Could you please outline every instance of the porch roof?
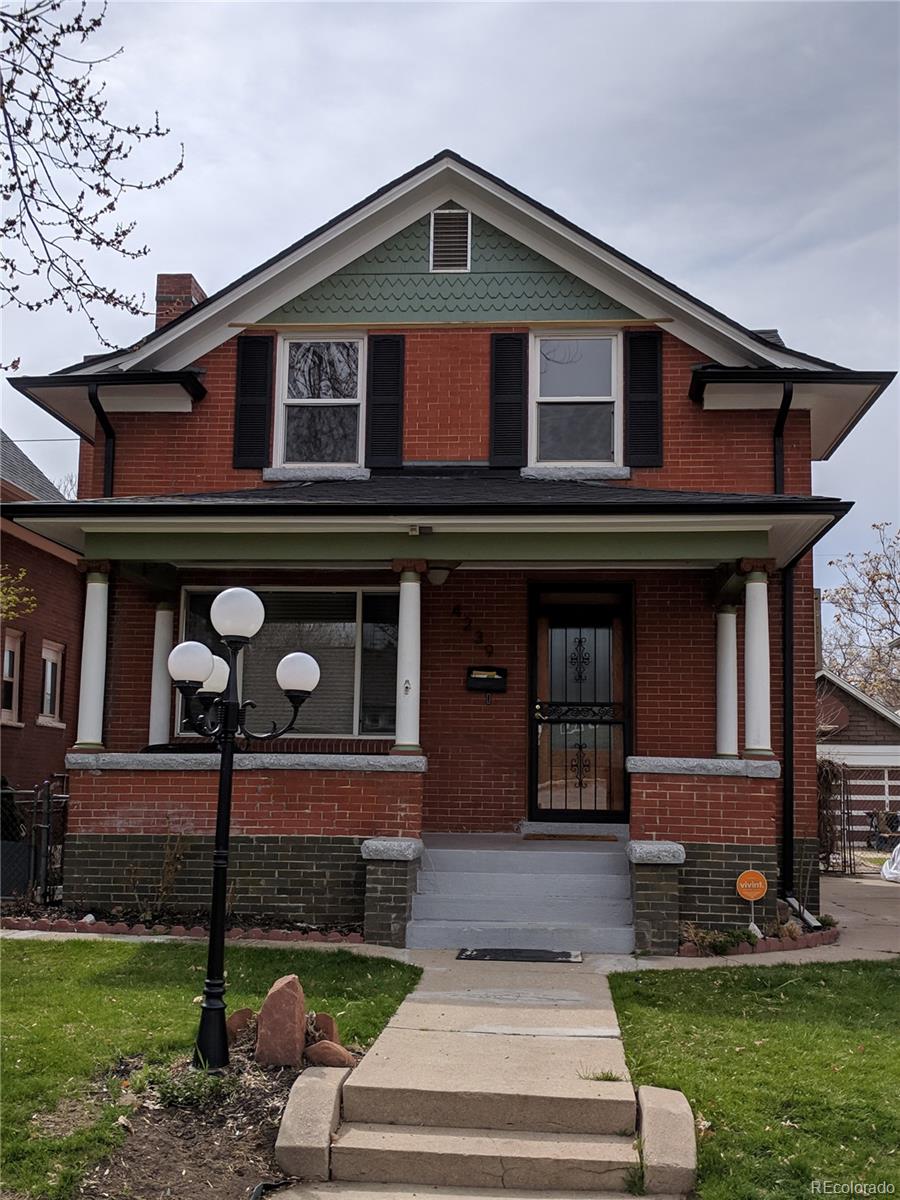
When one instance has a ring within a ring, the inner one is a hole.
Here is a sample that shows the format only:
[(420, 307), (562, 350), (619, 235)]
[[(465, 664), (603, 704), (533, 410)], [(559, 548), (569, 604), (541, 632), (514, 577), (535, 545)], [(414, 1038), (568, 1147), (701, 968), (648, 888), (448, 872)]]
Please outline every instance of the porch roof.
[(705, 565), (747, 557), (769, 557), (781, 566), (802, 554), (852, 506), (828, 497), (659, 490), (611, 485), (605, 482), (526, 479), (514, 471), (381, 473), (366, 480), (320, 480), (225, 492), (110, 498), (58, 503), (8, 505), (6, 515), (17, 523), (96, 558), (178, 561), (366, 561), (374, 565), (408, 557), (483, 562), (579, 561), (644, 563), (682, 561)]

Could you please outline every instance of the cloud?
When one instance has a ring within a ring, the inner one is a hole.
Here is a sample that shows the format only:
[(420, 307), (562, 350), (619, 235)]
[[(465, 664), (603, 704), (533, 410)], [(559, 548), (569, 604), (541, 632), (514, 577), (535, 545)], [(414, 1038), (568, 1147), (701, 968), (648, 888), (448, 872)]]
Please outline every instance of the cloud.
[[(880, 3), (728, 4), (688, 3), (482, 4), (120, 3), (112, 4), (103, 34), (106, 47), (126, 46), (107, 69), (112, 104), (144, 120), (156, 107), (186, 148), (186, 169), (169, 188), (136, 197), (131, 208), (152, 254), (136, 263), (108, 263), (106, 273), (119, 287), (151, 293), (157, 271), (190, 271), (212, 292), (417, 162), (448, 144), (742, 322), (779, 328), (790, 345), (855, 367), (888, 368), (900, 366), (898, 295), (899, 8)], [(816, 468), (816, 488), (857, 500), (857, 508), (822, 545), (827, 557), (865, 544), (868, 523), (900, 515), (896, 478), (900, 443), (896, 384), (830, 463)], [(3, 354), (21, 353), (26, 371), (48, 371), (96, 349), (83, 323), (59, 311), (24, 316), (6, 311)], [(15, 437), (67, 436), (6, 389), (4, 422)], [(69, 469), (76, 447), (66, 442), (24, 446), (52, 476)], [(103, 326), (114, 341), (129, 342), (149, 326), (111, 313)], [(148, 172), (167, 165), (173, 147), (157, 146), (142, 160)]]

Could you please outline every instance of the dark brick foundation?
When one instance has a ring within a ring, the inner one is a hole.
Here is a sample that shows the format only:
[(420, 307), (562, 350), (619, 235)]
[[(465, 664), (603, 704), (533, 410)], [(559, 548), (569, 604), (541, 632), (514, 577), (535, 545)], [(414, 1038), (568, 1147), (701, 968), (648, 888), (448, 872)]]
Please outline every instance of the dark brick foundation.
[[(234, 914), (280, 915), (292, 922), (326, 925), (363, 924), (367, 874), (359, 849), (362, 837), (261, 835), (232, 837), (229, 879)], [(65, 841), (64, 897), (67, 901), (105, 909), (113, 905), (191, 912), (208, 910), (212, 862), (212, 838), (198, 835), (72, 834)]]
[(736, 894), (737, 876), (744, 870), (752, 868), (761, 871), (768, 880), (768, 891), (764, 900), (755, 904), (756, 923), (761, 927), (775, 917), (778, 873), (776, 846), (770, 845), (745, 845), (684, 842), (686, 858), (680, 869), (680, 922), (693, 922), (702, 926), (723, 928), (745, 926), (751, 920), (751, 905)]
[(415, 892), (419, 861), (369, 860), (366, 865), (364, 940), (369, 943), (405, 948), (406, 940), (406, 928), (410, 918), (412, 896)]
[(679, 877), (680, 867), (676, 864), (635, 863), (631, 865), (635, 942), (635, 951), (657, 955), (672, 955), (677, 953), (679, 942)]
[(794, 838), (794, 889), (797, 899), (814, 915), (820, 915), (820, 846), (817, 838)]

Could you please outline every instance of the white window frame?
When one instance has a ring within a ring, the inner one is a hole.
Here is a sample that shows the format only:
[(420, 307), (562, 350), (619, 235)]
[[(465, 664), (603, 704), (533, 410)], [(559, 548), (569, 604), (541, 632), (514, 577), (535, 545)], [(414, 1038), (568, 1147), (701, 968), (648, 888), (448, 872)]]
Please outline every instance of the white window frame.
[[(622, 466), (624, 458), (624, 433), (623, 410), (624, 383), (623, 338), (621, 331), (596, 332), (588, 329), (530, 331), (529, 340), (529, 390), (528, 467), (585, 467)], [(539, 457), (538, 434), (539, 405), (555, 403), (613, 403), (613, 435), (614, 457), (610, 459), (556, 460), (543, 460)], [(545, 340), (572, 340), (585, 340), (590, 339), (611, 341), (612, 345), (611, 375), (614, 392), (613, 396), (588, 396), (540, 398), (540, 341)]]
[[(20, 631), (8, 628), (4, 631), (3, 644), (2, 680), (12, 682), (13, 703), (11, 708), (0, 708), (0, 724), (22, 727), (20, 719), (22, 670), (22, 650), (24, 642), (24, 634)], [(14, 649), (14, 670), (12, 676), (6, 676), (6, 654), (9, 649)]]
[[(457, 208), (439, 208), (432, 211), (430, 215), (429, 240), (429, 272), (439, 274), (456, 274), (469, 273), (471, 269), (472, 221), (471, 211)], [(434, 268), (434, 219), (436, 214), (445, 213), (452, 213), (457, 215), (461, 212), (465, 212), (467, 219), (467, 255), (465, 267), (449, 268)]]
[[(359, 732), (361, 696), (362, 642), (363, 634), (362, 610), (364, 594), (399, 594), (399, 586), (356, 586), (350, 585), (318, 586), (261, 585), (258, 591), (269, 592), (316, 593), (351, 593), (356, 595), (356, 632), (354, 658), (353, 732), (338, 733), (293, 731), (284, 735), (284, 739), (307, 740), (383, 740), (392, 744), (395, 740), (395, 732), (381, 733)], [(220, 592), (226, 585), (183, 586), (180, 595), (179, 642), (187, 638), (188, 599), (191, 594)], [(192, 731), (182, 729), (183, 705), (181, 694), (176, 692), (175, 719), (175, 737), (197, 738)], [(238, 688), (241, 693), (242, 682), (239, 672)]]
[[(284, 334), (279, 337), (276, 373), (277, 401), (275, 408), (273, 466), (315, 468), (325, 470), (329, 468), (358, 467), (363, 466), (365, 449), (367, 354), (368, 336), (358, 330), (348, 331), (333, 330), (313, 332)], [(288, 399), (288, 365), (290, 344), (305, 342), (355, 342), (359, 344), (358, 367), (358, 399), (336, 399), (304, 400)], [(352, 406), (358, 407), (358, 431), (356, 459), (352, 461), (330, 462), (297, 462), (285, 460), (286, 408), (302, 406)]]
[[(35, 724), (58, 728), (66, 728), (62, 718), (63, 690), (63, 675), (65, 651), (65, 646), (60, 643), (44, 640), (42, 644), (41, 655), (41, 671), (39, 705), (39, 710)], [(55, 712), (46, 714), (43, 710), (45, 691), (45, 666), (46, 662), (55, 662), (57, 667), (57, 683)]]

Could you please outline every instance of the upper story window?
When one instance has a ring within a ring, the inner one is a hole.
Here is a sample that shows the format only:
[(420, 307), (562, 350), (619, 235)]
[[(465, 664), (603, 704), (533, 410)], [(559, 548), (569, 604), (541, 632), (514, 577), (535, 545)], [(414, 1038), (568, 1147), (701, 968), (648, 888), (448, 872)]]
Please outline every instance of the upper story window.
[(322, 464), (358, 465), (362, 458), (363, 419), (362, 415), (365, 369), (365, 342), (362, 338), (329, 336), (312, 339), (286, 339), (282, 344), (279, 402), (276, 423), (276, 465), (283, 466)]
[(433, 211), (431, 215), (430, 264), (430, 272), (466, 272), (470, 271), (471, 225), (471, 215), (467, 210), (456, 208), (446, 208)]
[(2, 664), (2, 711), (0, 717), (4, 723), (17, 724), (19, 720), (20, 692), (23, 636), (21, 632), (6, 629), (4, 634)]
[(619, 383), (619, 344), (617, 336), (542, 336), (533, 337), (531, 380), (531, 460), (533, 464), (589, 465), (618, 463), (621, 459), (621, 389)]
[(64, 648), (61, 644), (45, 641), (42, 645), (42, 679), (40, 711), (37, 723), (50, 724), (57, 724), (61, 722), (62, 700), (62, 680)]

